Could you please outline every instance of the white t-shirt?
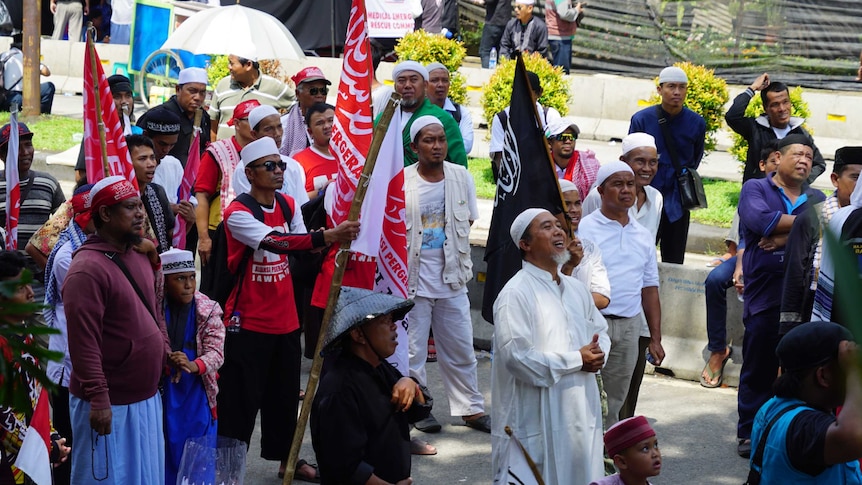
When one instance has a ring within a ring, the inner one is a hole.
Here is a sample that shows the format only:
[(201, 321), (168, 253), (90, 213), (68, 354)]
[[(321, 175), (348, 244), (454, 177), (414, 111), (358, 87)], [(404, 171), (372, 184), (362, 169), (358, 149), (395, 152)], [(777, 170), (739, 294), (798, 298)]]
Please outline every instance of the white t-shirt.
[(119, 25), (129, 25), (132, 23), (134, 0), (110, 0), (112, 10), (111, 19), (111, 23)]
[(450, 298), (466, 291), (466, 287), (458, 290), (453, 290), (450, 285), (444, 283), (442, 277), (445, 265), (444, 244), (446, 240), (445, 231), (445, 179), (438, 182), (428, 182), (417, 176), (417, 186), (421, 217), (422, 229), (422, 240), (419, 259), (420, 263), (419, 276), (417, 286), (417, 296), (429, 298)]
[(15, 48), (16, 52), (6, 61), (4, 69), (3, 78), (4, 88), (9, 91), (23, 91), (23, 55), (21, 51)]
[[(501, 123), (499, 118), (496, 114), (492, 120), (490, 145), (489, 152), (492, 154), (498, 152), (502, 152), (504, 143), (504, 128)], [(542, 128), (543, 132), (548, 124), (553, 122), (561, 118), (560, 113), (553, 107), (548, 108), (547, 114), (543, 113), (545, 108), (537, 102), (536, 104), (538, 112), (543, 121)], [(506, 107), (504, 111), (508, 116), (510, 107)]]

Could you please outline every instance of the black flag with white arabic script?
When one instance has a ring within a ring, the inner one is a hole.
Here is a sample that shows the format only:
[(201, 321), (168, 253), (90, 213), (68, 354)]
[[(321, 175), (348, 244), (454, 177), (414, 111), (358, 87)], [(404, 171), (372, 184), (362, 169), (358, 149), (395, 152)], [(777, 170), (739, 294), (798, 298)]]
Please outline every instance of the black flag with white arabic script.
[(556, 215), (563, 211), (559, 185), (545, 145), (543, 129), (538, 117), (537, 107), (530, 88), (526, 68), (518, 53), (509, 112), (504, 127), (504, 143), (498, 178), (496, 195), (484, 259), (487, 267), (482, 309), (482, 316), (493, 325), (493, 305), (500, 291), (508, 281), (522, 266), (519, 248), (510, 237), (510, 228), (515, 218), (527, 208), (544, 208)]

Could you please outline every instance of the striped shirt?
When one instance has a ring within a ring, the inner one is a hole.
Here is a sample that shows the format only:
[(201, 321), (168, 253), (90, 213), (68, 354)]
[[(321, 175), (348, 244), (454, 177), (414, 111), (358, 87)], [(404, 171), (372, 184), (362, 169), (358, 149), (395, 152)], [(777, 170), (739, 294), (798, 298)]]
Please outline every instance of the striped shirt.
[[(33, 170), (29, 170), (33, 177), (33, 184), (28, 193), (27, 188), (29, 175), (21, 178), (21, 191), (22, 195), (27, 192), (26, 199), (22, 201), (19, 214), (18, 233), (18, 249), (23, 250), (33, 234), (48, 220), (53, 212), (65, 201), (65, 197), (58, 181), (51, 174)], [(0, 174), (0, 215), (5, 227), (6, 219), (6, 194), (7, 190), (5, 178), (5, 169)]]
[(265, 105), (270, 105), (278, 109), (285, 109), (292, 105), (295, 99), (294, 90), (281, 81), (261, 73), (256, 83), (248, 88), (243, 88), (229, 76), (220, 80), (213, 93), (213, 99), (208, 112), (212, 120), (218, 123), (217, 139), (228, 138), (236, 133), (233, 128), (226, 123), (232, 118), (234, 108), (243, 101), (254, 99)]

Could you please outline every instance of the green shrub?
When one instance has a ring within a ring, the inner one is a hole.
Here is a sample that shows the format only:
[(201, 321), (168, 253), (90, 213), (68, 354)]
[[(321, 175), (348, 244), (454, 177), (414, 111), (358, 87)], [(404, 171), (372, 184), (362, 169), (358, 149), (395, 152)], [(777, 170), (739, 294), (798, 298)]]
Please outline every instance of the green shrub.
[[(725, 80), (715, 75), (714, 70), (698, 65), (687, 62), (673, 64), (685, 71), (688, 78), (688, 87), (685, 102), (686, 107), (702, 116), (706, 123), (705, 153), (709, 153), (716, 148), (716, 133), (722, 126), (724, 114), (724, 105), (728, 102), (729, 96)], [(656, 92), (649, 100), (652, 104), (658, 104), (662, 101)], [(658, 78), (655, 78), (656, 84), (658, 84)]]
[[(801, 117), (807, 119), (810, 115), (810, 110), (807, 102), (803, 100), (802, 95), (803, 89), (798, 86), (789, 90), (789, 95), (791, 103), (791, 116)], [(729, 151), (740, 163), (743, 168), (747, 156), (748, 146), (748, 142), (739, 134), (732, 132), (733, 143)], [(751, 100), (745, 112), (746, 116), (756, 117), (764, 113), (760, 92), (756, 92), (754, 97)], [(811, 133), (812, 129), (805, 124), (801, 125)]]
[(209, 84), (213, 89), (217, 86), (218, 82), (223, 78), (229, 75), (228, 62), (228, 56), (224, 55), (215, 55), (210, 57), (210, 62), (207, 68), (207, 72)]
[(401, 38), (394, 49), (400, 60), (413, 60), (425, 65), (434, 62), (438, 62), (446, 66), (450, 73), (451, 82), (449, 96), (452, 101), (463, 105), (466, 101), (466, 78), (458, 71), (466, 54), (466, 50), (462, 42), (446, 38), (442, 35), (432, 34), (421, 29), (412, 32)]
[[(543, 90), (543, 94), (539, 101), (543, 106), (555, 108), (563, 117), (568, 113), (569, 91), (569, 84), (564, 80), (562, 67), (553, 67), (540, 53), (532, 53), (523, 57), (527, 70), (536, 73), (540, 80)], [(500, 59), (497, 68), (487, 84), (483, 88), (481, 100), (485, 121), (489, 127), (494, 116), (510, 105), (516, 60)]]

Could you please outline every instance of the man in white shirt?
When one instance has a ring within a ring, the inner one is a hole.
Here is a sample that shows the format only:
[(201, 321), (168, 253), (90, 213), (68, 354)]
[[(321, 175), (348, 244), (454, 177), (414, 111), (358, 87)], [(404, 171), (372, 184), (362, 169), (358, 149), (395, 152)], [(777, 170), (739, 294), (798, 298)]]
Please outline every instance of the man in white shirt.
[[(0, 111), (10, 111), (12, 103), (21, 108), (23, 101), (23, 55), (19, 38), (20, 34), (16, 34), (15, 41), (9, 50), (0, 55), (0, 61), (4, 66), (2, 83), (7, 92), (5, 98), (0, 104)], [(51, 114), (56, 86), (50, 81), (40, 83), (40, 113), (45, 114)], [(51, 76), (50, 69), (45, 65), (40, 63), (40, 76)]]
[(450, 73), (446, 66), (437, 62), (433, 62), (426, 66), (429, 76), (427, 96), (431, 103), (437, 105), (452, 116), (458, 124), (463, 139), (465, 151), (468, 155), (472, 149), (474, 137), (472, 117), (468, 108), (453, 102), (448, 96), (451, 83), (450, 80)]
[[(469, 240), (470, 226), (479, 217), (473, 178), (465, 168), (445, 161), (447, 141), (443, 125), (435, 116), (426, 115), (416, 119), (411, 126), (411, 148), (418, 156), (418, 163), (406, 167), (404, 173), (408, 252), (408, 296), (415, 304), (408, 317), (409, 355), (410, 376), (423, 385), (427, 385), (426, 366), (429, 331), (433, 330), (443, 384), (448, 397), (451, 416), (460, 416), (467, 427), (490, 433), (490, 419), (484, 412), (484, 399), (478, 387), (476, 358), (473, 348), (472, 322), (466, 284), (472, 277), (472, 264)], [(419, 431), (438, 432), (442, 427), (430, 413), (428, 417), (414, 424)]]
[(608, 414), (606, 426), (611, 426), (619, 420), (620, 411), (627, 396), (638, 357), (638, 343), (641, 326), (641, 310), (645, 314), (650, 336), (649, 351), (656, 365), (661, 364), (665, 354), (661, 342), (661, 310), (658, 289), (659, 281), (654, 237), (641, 225), (631, 218), (629, 211), (636, 200), (635, 174), (627, 163), (614, 161), (600, 167), (596, 182), (602, 199), (601, 209), (584, 217), (579, 228), (579, 235), (596, 243), (604, 254), (625, 254), (625, 257), (605, 258), (604, 260), (611, 286), (611, 302), (602, 312), (608, 322), (608, 333), (612, 342), (606, 366), (602, 371), (603, 384), (608, 398)]
[(110, 0), (112, 10), (111, 21), (110, 44), (124, 44), (128, 45), (130, 42), (131, 26), (133, 18), (133, 13), (135, 2), (134, 0)]

